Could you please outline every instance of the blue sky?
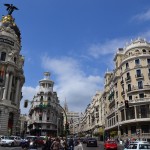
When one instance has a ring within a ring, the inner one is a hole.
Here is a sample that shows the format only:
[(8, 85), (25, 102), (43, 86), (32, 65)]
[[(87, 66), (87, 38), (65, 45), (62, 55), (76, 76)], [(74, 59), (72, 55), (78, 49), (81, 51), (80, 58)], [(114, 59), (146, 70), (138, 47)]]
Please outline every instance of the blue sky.
[(51, 79), (55, 82), (54, 89), (57, 93), (61, 104), (64, 105), (64, 100), (66, 99), (70, 111), (84, 111), (87, 106), (97, 91), (103, 90), (104, 80), (104, 75), (107, 69), (110, 71), (113, 70), (113, 61), (114, 55), (117, 51), (117, 48), (123, 47), (133, 39), (133, 40), (139, 37), (146, 38), (148, 42), (150, 38), (150, 1), (148, 0), (95, 0), (18, 0), (0, 0), (0, 15), (7, 15), (6, 8), (2, 5), (5, 3), (13, 3), (20, 10), (14, 11), (13, 16), (15, 19), (16, 23), (20, 29), (22, 38), (22, 48), (21, 53), (25, 58), (24, 70), (25, 80), (26, 80), (23, 89), (23, 98), (21, 102), (21, 113), (27, 113), (28, 109), (23, 109), (23, 103), (25, 99), (32, 100), (38, 89), (38, 81), (43, 78), (43, 72), (47, 71), (51, 72)]

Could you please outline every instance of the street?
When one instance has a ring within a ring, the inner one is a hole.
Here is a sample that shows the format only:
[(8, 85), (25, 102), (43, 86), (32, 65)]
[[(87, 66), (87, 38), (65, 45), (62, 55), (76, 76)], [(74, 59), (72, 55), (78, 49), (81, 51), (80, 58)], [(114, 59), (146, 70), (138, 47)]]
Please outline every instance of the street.
[[(83, 150), (103, 150), (104, 149), (103, 144), (103, 142), (98, 141), (98, 147), (87, 147), (86, 144), (83, 144)], [(1, 147), (0, 145), (0, 150), (24, 150), (20, 147)], [(123, 150), (123, 146), (122, 145), (118, 145), (118, 150)], [(38, 148), (38, 150), (42, 150), (42, 148)]]

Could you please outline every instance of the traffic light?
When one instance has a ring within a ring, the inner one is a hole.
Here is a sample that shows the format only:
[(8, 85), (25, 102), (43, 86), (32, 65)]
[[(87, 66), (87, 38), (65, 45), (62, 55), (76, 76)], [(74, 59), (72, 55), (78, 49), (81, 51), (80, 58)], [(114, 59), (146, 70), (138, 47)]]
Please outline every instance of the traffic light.
[(125, 100), (125, 108), (129, 108), (129, 105), (128, 100)]
[(28, 100), (25, 100), (24, 103), (24, 108), (27, 108), (28, 106)]

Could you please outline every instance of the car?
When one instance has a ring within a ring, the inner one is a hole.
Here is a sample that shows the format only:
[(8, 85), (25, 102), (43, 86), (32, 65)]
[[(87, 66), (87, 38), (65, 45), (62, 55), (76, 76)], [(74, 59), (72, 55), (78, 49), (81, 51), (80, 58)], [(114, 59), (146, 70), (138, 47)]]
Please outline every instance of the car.
[(3, 139), (5, 139), (9, 137), (7, 136), (1, 135), (0, 138), (0, 146), (1, 144)]
[(21, 140), (21, 138), (16, 136), (10, 136), (6, 137), (6, 138), (1, 140), (1, 146), (20, 146)]
[(97, 147), (97, 139), (95, 138), (88, 138), (86, 142), (88, 148), (89, 147)]
[(123, 150), (134, 150), (132, 149), (137, 150), (150, 150), (150, 143), (146, 141), (134, 141), (136, 142), (132, 142), (127, 146), (128, 147)]
[(45, 139), (42, 137), (35, 137), (35, 139), (34, 140), (38, 147), (39, 146), (43, 146), (45, 143)]
[(108, 140), (104, 142), (104, 149), (106, 150), (110, 149), (115, 150), (117, 150), (117, 146), (118, 148), (116, 141), (112, 140)]

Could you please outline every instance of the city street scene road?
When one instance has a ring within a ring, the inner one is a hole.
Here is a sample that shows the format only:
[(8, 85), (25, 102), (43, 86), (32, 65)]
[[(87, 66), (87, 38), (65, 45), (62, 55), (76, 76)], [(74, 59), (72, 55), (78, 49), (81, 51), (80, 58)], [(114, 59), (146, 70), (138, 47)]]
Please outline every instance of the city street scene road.
[(107, 149), (116, 150), (145, 149), (150, 150), (150, 27), (148, 22), (150, 22), (150, 1), (145, 1), (127, 0), (123, 1), (117, 0), (113, 1), (89, 0), (76, 0), (72, 1), (68, 0), (62, 1), (54, 0), (34, 1), (36, 0), (16, 1), (9, 3), (9, 0), (1, 0), (0, 3), (0, 150), (23, 150), (27, 149), (48, 150), (94, 150)]

